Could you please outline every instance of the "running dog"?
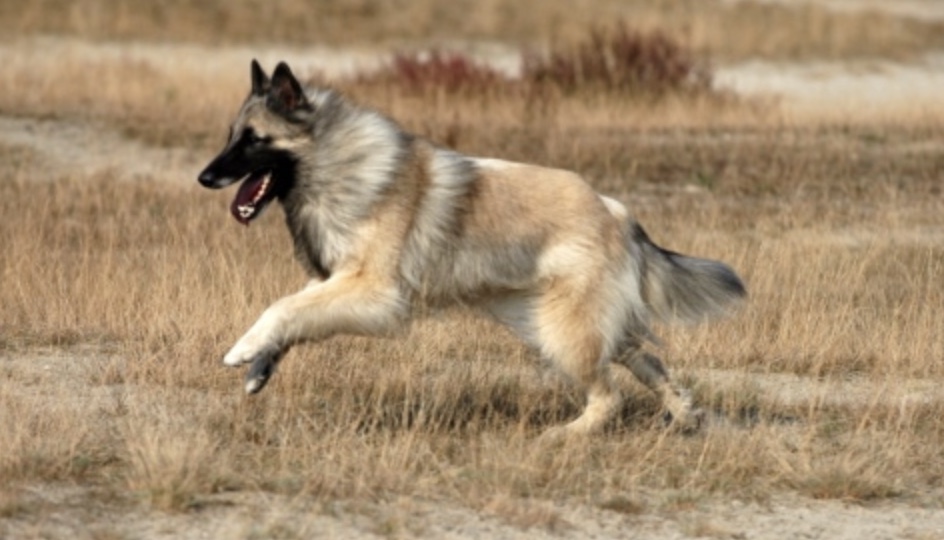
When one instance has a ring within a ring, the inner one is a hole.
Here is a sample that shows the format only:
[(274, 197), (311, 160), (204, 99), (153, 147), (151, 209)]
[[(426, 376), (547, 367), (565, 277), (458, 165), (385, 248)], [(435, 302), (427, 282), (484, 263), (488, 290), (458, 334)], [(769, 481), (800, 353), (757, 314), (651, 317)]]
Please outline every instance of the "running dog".
[(610, 373), (612, 364), (624, 366), (659, 396), (671, 417), (684, 425), (694, 417), (688, 392), (675, 386), (661, 361), (641, 348), (651, 338), (650, 319), (696, 321), (728, 312), (747, 293), (736, 272), (721, 262), (685, 256), (656, 246), (620, 202), (596, 193), (579, 175), (568, 171), (500, 160), (470, 157), (436, 145), (404, 130), (389, 117), (355, 104), (333, 89), (303, 86), (284, 62), (269, 77), (255, 60), (251, 65), (251, 90), (231, 127), (227, 145), (198, 176), (202, 186), (217, 189), (241, 182), (230, 209), (237, 222), (248, 224), (276, 199), (282, 205), (297, 255), (312, 279), (301, 291), (274, 302), (223, 358), (225, 366), (249, 365), (245, 389), (250, 395), (263, 389), (284, 353), (294, 344), (320, 341), (336, 334), (384, 335), (402, 327), (429, 308), (465, 305), (500, 321), (586, 391), (586, 409), (570, 423), (551, 429), (557, 434), (585, 434), (600, 430), (622, 401)]

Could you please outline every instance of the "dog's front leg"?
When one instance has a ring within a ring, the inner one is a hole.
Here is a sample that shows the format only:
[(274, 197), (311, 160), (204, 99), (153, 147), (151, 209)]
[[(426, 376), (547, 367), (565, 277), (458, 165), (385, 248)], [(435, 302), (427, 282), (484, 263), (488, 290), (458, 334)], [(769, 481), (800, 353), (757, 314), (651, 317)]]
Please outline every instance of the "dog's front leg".
[(289, 347), (298, 342), (321, 340), (338, 333), (373, 335), (388, 333), (401, 324), (407, 305), (396, 285), (379, 285), (378, 280), (366, 279), (361, 273), (336, 275), (323, 282), (313, 282), (300, 292), (283, 298), (270, 306), (250, 329), (224, 357), (224, 365), (235, 366), (252, 363), (247, 375), (245, 388), (248, 393), (255, 393), (261, 390), (274, 372), (276, 364)]
[(249, 394), (253, 394), (257, 393), (263, 389), (273, 374), (278, 363), (281, 358), (287, 350), (287, 348), (279, 350), (264, 351), (256, 356), (245, 376), (245, 391)]

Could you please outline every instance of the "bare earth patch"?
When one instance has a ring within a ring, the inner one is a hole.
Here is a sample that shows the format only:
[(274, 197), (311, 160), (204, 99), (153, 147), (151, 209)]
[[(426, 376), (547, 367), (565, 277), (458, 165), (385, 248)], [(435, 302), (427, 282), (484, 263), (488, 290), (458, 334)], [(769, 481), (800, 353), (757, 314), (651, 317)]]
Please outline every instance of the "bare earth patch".
[(34, 169), (36, 180), (51, 179), (71, 174), (93, 175), (112, 172), (130, 180), (151, 178), (169, 181), (193, 181), (194, 171), (199, 167), (197, 158), (192, 151), (180, 148), (156, 148), (127, 138), (109, 129), (84, 123), (51, 119), (43, 120), (0, 116), (0, 144), (15, 147), (22, 147), (41, 156)]
[(799, 123), (817, 123), (844, 122), (861, 123), (878, 121), (903, 122), (938, 118), (942, 115), (940, 89), (944, 83), (944, 55), (935, 52), (907, 65), (879, 60), (864, 60), (847, 63), (839, 62), (823, 62), (801, 63), (754, 61), (720, 68), (715, 75), (717, 84), (743, 95), (765, 96), (779, 100), (786, 120)]
[[(876, 12), (927, 20), (937, 20), (944, 19), (944, 5), (935, 0), (896, 0), (892, 2), (885, 0), (814, 0), (809, 3), (817, 3), (833, 10), (844, 12)], [(791, 0), (760, 0), (760, 2), (789, 4)]]
[[(187, 512), (163, 512), (149, 507), (146, 494), (72, 482), (24, 483), (0, 489), (0, 538), (127, 538), (156, 539), (251, 538), (367, 538), (409, 537), (454, 539), (525, 538), (672, 539), (700, 537), (786, 540), (816, 538), (835, 540), (930, 539), (944, 536), (944, 512), (939, 508), (944, 493), (930, 492), (901, 501), (889, 499), (868, 503), (810, 499), (784, 492), (757, 501), (700, 497), (691, 498), (674, 491), (645, 491), (629, 499), (601, 500), (597, 506), (498, 495), (478, 508), (463, 507), (454, 503), (398, 495), (389, 500), (327, 502), (309, 497), (245, 491), (209, 494), (192, 501)], [(168, 409), (168, 415), (181, 414), (207, 397), (196, 392), (110, 382), (110, 373), (124, 361), (105, 351), (84, 347), (8, 351), (0, 354), (0, 377), (7, 379), (5, 400), (51, 415), (66, 415), (87, 424), (89, 431), (108, 432), (136, 411)], [(687, 374), (717, 391), (734, 393), (746, 386), (756, 388), (764, 399), (785, 406), (887, 404), (906, 408), (911, 403), (944, 398), (935, 380), (913, 380), (903, 385), (890, 386), (862, 378), (815, 378), (784, 374), (757, 374), (719, 370), (700, 370)], [(801, 436), (806, 426), (787, 422), (764, 425), (771, 437)], [(707, 430), (752, 429), (749, 424), (710, 421)], [(234, 392), (230, 400), (234, 407), (243, 397)]]
[(381, 503), (348, 503), (324, 504), (299, 498), (261, 494), (220, 495), (208, 498), (200, 510), (185, 514), (165, 514), (136, 509), (132, 504), (116, 507), (95, 501), (94, 491), (65, 486), (39, 486), (20, 491), (23, 505), (42, 508), (41, 519), (19, 516), (0, 522), (0, 534), (10, 538), (136, 538), (152, 540), (226, 538), (383, 538), (397, 537), (465, 540), (498, 538), (519, 539), (541, 539), (570, 538), (668, 540), (702, 537), (739, 539), (776, 540), (827, 539), (832, 540), (919, 540), (940, 538), (944, 533), (944, 521), (940, 510), (889, 502), (865, 506), (834, 501), (815, 501), (782, 495), (762, 504), (735, 501), (699, 503), (694, 509), (631, 515), (596, 508), (537, 502), (497, 503), (478, 512), (446, 503), (407, 499)]

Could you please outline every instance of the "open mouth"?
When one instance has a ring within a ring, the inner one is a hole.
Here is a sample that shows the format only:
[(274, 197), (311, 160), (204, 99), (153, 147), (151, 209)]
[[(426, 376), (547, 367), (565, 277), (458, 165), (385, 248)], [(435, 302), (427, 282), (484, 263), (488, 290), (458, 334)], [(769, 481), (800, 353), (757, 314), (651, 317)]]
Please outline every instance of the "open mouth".
[(241, 184), (231, 206), (231, 212), (237, 221), (245, 225), (260, 215), (263, 210), (273, 197), (274, 191), (274, 183), (271, 170), (262, 170), (250, 174)]

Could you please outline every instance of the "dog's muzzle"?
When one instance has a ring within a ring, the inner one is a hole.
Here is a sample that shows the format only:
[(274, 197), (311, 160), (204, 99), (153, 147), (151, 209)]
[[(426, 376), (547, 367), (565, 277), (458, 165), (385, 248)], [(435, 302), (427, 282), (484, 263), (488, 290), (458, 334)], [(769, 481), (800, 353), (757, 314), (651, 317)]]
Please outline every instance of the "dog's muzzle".
[(198, 181), (202, 186), (213, 189), (217, 189), (225, 187), (233, 183), (236, 179), (221, 177), (209, 170), (203, 170), (198, 177)]

